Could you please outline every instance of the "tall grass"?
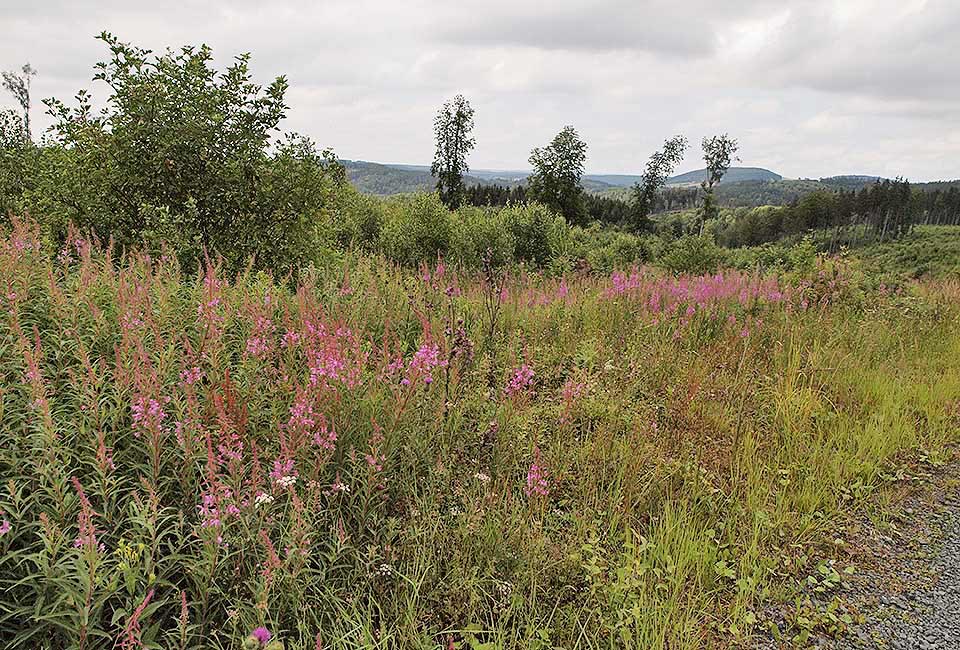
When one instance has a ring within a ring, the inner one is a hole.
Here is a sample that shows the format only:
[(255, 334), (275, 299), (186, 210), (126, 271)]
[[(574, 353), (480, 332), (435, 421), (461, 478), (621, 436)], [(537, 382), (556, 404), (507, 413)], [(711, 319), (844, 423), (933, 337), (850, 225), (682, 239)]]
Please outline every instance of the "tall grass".
[(956, 439), (960, 415), (960, 333), (956, 284), (924, 285), (901, 293), (865, 293), (843, 264), (823, 260), (806, 276), (766, 277), (730, 272), (708, 277), (666, 276), (646, 270), (550, 279), (523, 273), (461, 273), (437, 263), (410, 274), (375, 258), (348, 258), (334, 268), (303, 272), (297, 286), (256, 273), (226, 279), (212, 262), (197, 276), (184, 276), (171, 258), (121, 257), (74, 232), (58, 256), (44, 253), (32, 223), (17, 220), (0, 248), (0, 374), (0, 531), (0, 640), (9, 648), (237, 648), (254, 627), (264, 626), (289, 648), (517, 648), (720, 647), (746, 638), (759, 599), (795, 568), (797, 551), (822, 542), (836, 517), (870, 492), (893, 462), (914, 451), (933, 458)]

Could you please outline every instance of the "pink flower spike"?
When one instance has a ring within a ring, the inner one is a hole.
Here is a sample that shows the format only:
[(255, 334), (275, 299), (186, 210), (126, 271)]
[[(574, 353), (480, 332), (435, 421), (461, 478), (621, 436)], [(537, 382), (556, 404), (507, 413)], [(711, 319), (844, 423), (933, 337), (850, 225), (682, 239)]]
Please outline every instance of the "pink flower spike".
[(513, 375), (504, 390), (504, 393), (508, 396), (512, 396), (531, 387), (535, 374), (532, 368), (528, 364), (523, 364), (514, 371)]
[(539, 447), (534, 447), (534, 458), (528, 470), (526, 481), (526, 486), (524, 490), (528, 497), (533, 495), (546, 496), (549, 494), (549, 485), (546, 470), (543, 464), (540, 452)]

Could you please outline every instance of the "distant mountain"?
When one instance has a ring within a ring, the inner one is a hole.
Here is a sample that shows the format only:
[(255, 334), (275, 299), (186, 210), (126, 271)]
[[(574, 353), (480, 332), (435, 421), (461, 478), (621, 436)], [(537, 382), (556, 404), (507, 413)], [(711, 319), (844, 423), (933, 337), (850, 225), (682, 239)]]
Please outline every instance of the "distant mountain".
[[(363, 193), (385, 195), (433, 190), (437, 180), (431, 175), (429, 165), (385, 164), (365, 161), (341, 160), (345, 167), (350, 181)], [(523, 170), (503, 170), (473, 169), (464, 179), (467, 185), (501, 185), (510, 187), (524, 183), (531, 172)], [(616, 174), (585, 174), (582, 179), (583, 188), (591, 192), (601, 192), (615, 188), (630, 187), (641, 180), (640, 175)], [(782, 179), (780, 175), (762, 168), (732, 167), (722, 181), (726, 184), (748, 181), (774, 181)], [(697, 170), (670, 178), (667, 183), (671, 185), (699, 184), (705, 177), (706, 170)]]
[(828, 183), (832, 182), (843, 183), (871, 183), (882, 179), (884, 177), (868, 175), (858, 175), (850, 174), (848, 175), (838, 175), (829, 177), (821, 178), (819, 182)]
[[(430, 174), (430, 167), (422, 165), (388, 164), (341, 159), (347, 173), (348, 179), (363, 193), (379, 195), (387, 195), (425, 191), (432, 191), (436, 185), (436, 179)], [(464, 178), (466, 185), (500, 185), (510, 187), (525, 183), (529, 171), (472, 170)], [(585, 176), (582, 182), (583, 187), (589, 191), (601, 191), (614, 186)]]
[[(724, 176), (721, 183), (728, 184), (749, 181), (778, 181), (784, 178), (780, 175), (764, 168), (748, 167), (731, 167)], [(707, 179), (707, 169), (699, 169), (668, 178), (667, 185), (699, 184)]]
[[(406, 165), (387, 165), (371, 162), (340, 159), (347, 172), (347, 177), (354, 186), (363, 193), (379, 195), (389, 195), (434, 190), (436, 185), (436, 179), (430, 174), (429, 167)], [(469, 175), (464, 178), (467, 185), (488, 183), (483, 179)]]
[[(505, 170), (471, 169), (468, 178), (478, 179), (479, 184), (501, 185), (511, 187), (525, 183), (531, 172), (527, 170)], [(633, 185), (634, 180), (617, 182), (617, 179), (632, 179), (640, 177), (617, 175), (595, 175), (587, 174), (582, 177), (582, 186), (589, 191), (599, 191), (613, 187)], [(425, 172), (429, 173), (430, 167), (421, 165), (391, 164), (390, 167), (411, 171)]]
[(585, 174), (582, 178), (583, 180), (601, 184), (610, 187), (630, 187), (639, 182), (642, 178), (638, 175), (614, 174)]
[[(750, 167), (731, 167), (721, 182), (727, 184), (748, 181), (771, 181), (782, 180), (782, 176), (766, 169)], [(582, 178), (611, 187), (630, 187), (642, 180), (641, 176), (625, 174), (587, 174)], [(672, 177), (667, 180), (667, 185), (699, 185), (706, 177), (706, 169), (699, 169)]]
[[(527, 170), (500, 170), (478, 169), (470, 169), (469, 176), (503, 185), (511, 185), (521, 183), (529, 176), (530, 172)], [(410, 171), (429, 172), (430, 167), (423, 165), (395, 164), (390, 164), (387, 166)]]

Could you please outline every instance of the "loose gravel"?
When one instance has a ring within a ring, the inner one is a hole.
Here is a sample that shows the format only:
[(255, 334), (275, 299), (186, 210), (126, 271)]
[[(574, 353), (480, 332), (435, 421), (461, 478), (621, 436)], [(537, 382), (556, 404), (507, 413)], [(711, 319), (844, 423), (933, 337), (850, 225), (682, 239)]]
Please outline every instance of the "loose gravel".
[[(960, 486), (960, 463), (955, 463), (932, 474), (921, 488), (909, 490), (897, 508), (898, 513), (889, 524), (878, 526), (865, 519), (856, 526), (849, 544), (849, 561), (858, 568), (854, 576), (846, 580), (840, 594), (845, 610), (859, 620), (837, 639), (814, 635), (802, 647), (852, 649), (911, 650), (960, 650)], [(776, 644), (770, 639), (758, 640), (757, 648), (793, 647), (790, 643)]]

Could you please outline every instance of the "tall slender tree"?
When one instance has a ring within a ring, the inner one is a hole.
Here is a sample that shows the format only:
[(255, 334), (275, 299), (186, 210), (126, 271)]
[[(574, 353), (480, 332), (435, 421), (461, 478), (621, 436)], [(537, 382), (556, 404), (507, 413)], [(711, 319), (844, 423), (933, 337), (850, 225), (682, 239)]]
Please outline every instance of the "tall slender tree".
[(714, 193), (714, 189), (729, 169), (739, 148), (738, 142), (727, 134), (705, 137), (702, 141), (703, 158), (706, 164), (706, 178), (701, 184), (704, 194), (704, 198), (699, 215), (699, 230), (702, 235), (705, 221), (717, 218), (719, 212)]
[(464, 174), (469, 171), (467, 156), (475, 145), (475, 139), (470, 135), (474, 126), (474, 110), (467, 99), (458, 94), (452, 100), (445, 103), (438, 112), (434, 120), (434, 128), (436, 139), (436, 149), (431, 171), (432, 175), (437, 178), (437, 189), (443, 202), (451, 209), (455, 209), (463, 203), (466, 197), (466, 189), (463, 179)]
[(533, 168), (533, 172), (528, 179), (528, 193), (530, 197), (550, 207), (565, 217), (568, 222), (575, 225), (584, 225), (587, 215), (582, 195), (583, 190), (580, 184), (586, 158), (587, 145), (579, 137), (573, 126), (565, 126), (546, 147), (533, 149), (529, 161)]
[(665, 141), (662, 149), (655, 152), (649, 159), (645, 170), (641, 177), (641, 181), (633, 186), (633, 212), (631, 220), (631, 227), (636, 231), (650, 230), (650, 221), (648, 217), (653, 210), (659, 190), (663, 187), (675, 168), (682, 160), (688, 145), (687, 139), (683, 135), (678, 135)]
[(23, 114), (23, 122), (26, 135), (28, 140), (32, 139), (30, 124), (30, 112), (31, 104), (30, 93), (31, 79), (38, 73), (28, 62), (22, 66), (20, 73), (6, 71), (2, 73), (4, 88), (10, 92), (20, 106)]

